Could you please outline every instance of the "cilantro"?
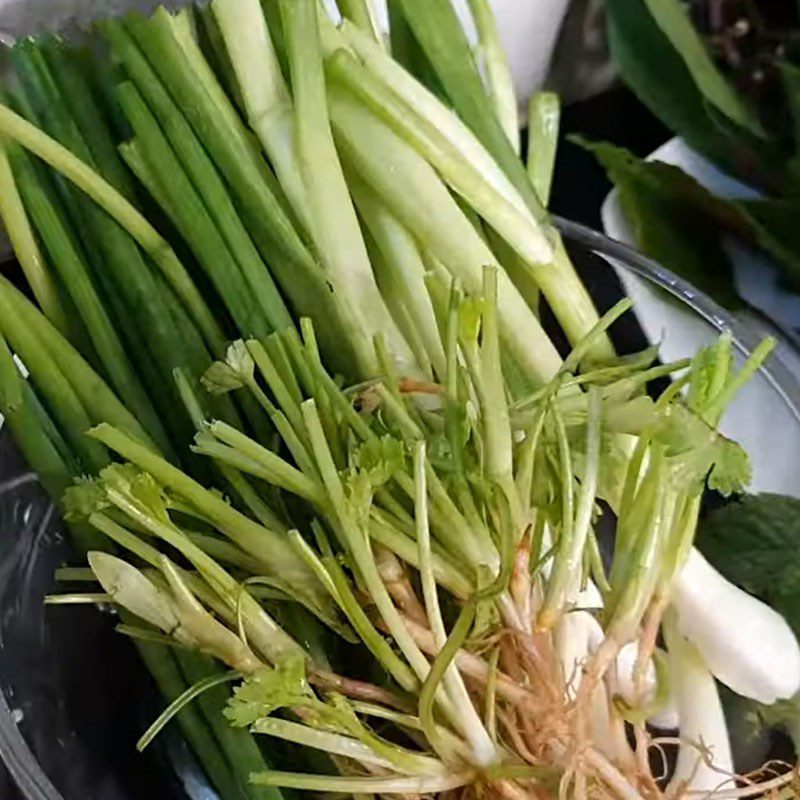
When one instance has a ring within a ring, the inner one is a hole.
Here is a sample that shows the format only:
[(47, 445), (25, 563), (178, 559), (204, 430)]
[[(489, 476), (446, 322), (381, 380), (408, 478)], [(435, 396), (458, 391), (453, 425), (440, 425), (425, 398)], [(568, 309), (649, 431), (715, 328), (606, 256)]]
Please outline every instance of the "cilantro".
[(254, 378), (255, 365), (245, 343), (240, 340), (231, 344), (228, 348), (225, 362), (218, 361), (213, 363), (201, 378), (201, 383), (208, 392), (215, 395), (221, 395), (241, 388), (253, 382)]
[(102, 511), (110, 506), (105, 490), (100, 481), (95, 479), (81, 478), (76, 481), (74, 485), (66, 489), (63, 499), (65, 518), (71, 521), (85, 520), (94, 513)]
[(142, 471), (131, 464), (113, 464), (100, 472), (100, 478), (107, 491), (114, 491), (122, 495), (142, 512), (163, 522), (169, 521), (167, 497), (161, 485), (148, 473)]
[(274, 668), (266, 667), (257, 671), (236, 688), (223, 713), (234, 727), (247, 727), (281, 709), (303, 707), (315, 699), (312, 691), (306, 679), (305, 663), (302, 657), (288, 659)]
[(405, 464), (406, 451), (404, 445), (401, 441), (387, 435), (377, 439), (371, 440), (360, 446), (356, 452), (354, 460), (356, 469), (367, 477), (371, 485), (376, 488), (385, 484), (396, 474), (402, 470)]
[(726, 496), (742, 492), (751, 481), (752, 471), (749, 458), (741, 446), (723, 436), (707, 424), (696, 414), (682, 405), (676, 404), (666, 409), (653, 437), (665, 447), (665, 454), (669, 460), (674, 480), (687, 484), (703, 480), (707, 475), (709, 487)]

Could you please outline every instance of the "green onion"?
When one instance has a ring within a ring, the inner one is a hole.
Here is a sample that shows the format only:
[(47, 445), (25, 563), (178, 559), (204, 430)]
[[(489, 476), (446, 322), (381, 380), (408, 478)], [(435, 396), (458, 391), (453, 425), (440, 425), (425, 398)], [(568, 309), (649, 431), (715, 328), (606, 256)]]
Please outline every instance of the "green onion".
[(280, 2), (289, 56), (295, 105), (298, 150), (307, 186), (309, 206), (314, 222), (313, 236), (330, 281), (342, 300), (347, 304), (362, 374), (373, 374), (376, 365), (369, 344), (375, 335), (383, 332), (391, 344), (393, 354), (404, 371), (414, 372), (411, 354), (391, 318), (375, 283), (367, 253), (333, 140), (328, 115), (315, 0)]

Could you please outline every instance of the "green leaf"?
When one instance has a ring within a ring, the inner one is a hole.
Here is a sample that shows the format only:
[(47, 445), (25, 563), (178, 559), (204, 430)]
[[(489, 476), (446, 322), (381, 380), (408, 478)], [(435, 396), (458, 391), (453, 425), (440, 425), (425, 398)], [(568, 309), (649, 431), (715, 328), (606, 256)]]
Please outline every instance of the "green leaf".
[(266, 668), (259, 670), (245, 680), (235, 691), (223, 713), (234, 727), (246, 727), (280, 709), (307, 706), (314, 696), (306, 678), (305, 662), (303, 658), (291, 658), (273, 668)]
[(82, 478), (77, 480), (75, 484), (66, 489), (63, 500), (65, 519), (72, 521), (85, 520), (94, 513), (102, 511), (110, 506), (104, 487), (99, 480)]
[(752, 228), (752, 237), (766, 251), (777, 259), (782, 269), (782, 276), (788, 288), (800, 292), (800, 224), (800, 198), (770, 199), (736, 203), (737, 207)]
[(765, 136), (764, 130), (755, 114), (715, 65), (705, 45), (690, 19), (688, 9), (678, 0), (645, 0), (646, 5), (655, 22), (682, 58), (694, 81), (696, 86), (703, 96), (732, 120), (758, 136)]
[(698, 534), (698, 545), (709, 561), (731, 581), (751, 593), (760, 597), (785, 617), (800, 635), (800, 525), (800, 499), (772, 494), (750, 495), (711, 513), (701, 523)]
[(749, 201), (731, 201), (713, 195), (694, 179), (675, 166), (661, 162), (640, 160), (624, 149), (603, 143), (588, 143), (581, 139), (575, 139), (598, 158), (619, 191), (623, 212), (634, 230), (638, 245), (646, 253), (691, 282), (727, 308), (735, 309), (744, 305), (735, 290), (731, 265), (721, 245), (721, 237), (731, 234), (750, 246), (758, 246), (775, 259), (788, 286), (800, 290), (800, 199), (792, 198)]
[(720, 243), (719, 230), (714, 221), (729, 214), (727, 204), (716, 199), (694, 180), (677, 168), (660, 162), (643, 162), (624, 149), (603, 143), (578, 142), (596, 156), (617, 188), (623, 212), (632, 229), (637, 244), (642, 251), (693, 284), (728, 309), (740, 308), (744, 305), (734, 289), (732, 267)]
[(760, 184), (781, 183), (786, 177), (783, 173), (783, 159), (777, 157), (767, 145), (754, 148), (750, 133), (732, 121), (730, 126), (721, 126), (709, 112), (710, 104), (697, 86), (686, 64), (649, 12), (644, 0), (607, 0), (606, 7), (609, 40), (612, 57), (625, 81), (645, 105), (672, 131), (686, 140), (689, 145), (731, 173)]
[(742, 492), (752, 479), (752, 470), (748, 456), (741, 446), (723, 436), (713, 429), (696, 414), (684, 406), (676, 403), (668, 408), (653, 433), (654, 439), (665, 446), (665, 454), (670, 462), (673, 481), (688, 485), (708, 477), (709, 487), (725, 496)]
[(202, 385), (210, 394), (221, 395), (239, 389), (253, 382), (255, 366), (246, 344), (239, 340), (232, 343), (228, 348), (224, 362), (218, 361), (213, 363), (201, 378)]
[(12, 354), (0, 329), (0, 410), (10, 415), (21, 406), (23, 401), (22, 394), (22, 378), (16, 365)]
[(355, 454), (355, 467), (367, 477), (372, 487), (377, 488), (388, 482), (394, 475), (403, 470), (406, 459), (406, 449), (404, 443), (388, 434), (378, 439), (373, 439), (360, 446)]
[(737, 443), (720, 436), (715, 445), (713, 466), (708, 478), (708, 487), (726, 497), (736, 494), (742, 493), (752, 480), (752, 467), (746, 451)]

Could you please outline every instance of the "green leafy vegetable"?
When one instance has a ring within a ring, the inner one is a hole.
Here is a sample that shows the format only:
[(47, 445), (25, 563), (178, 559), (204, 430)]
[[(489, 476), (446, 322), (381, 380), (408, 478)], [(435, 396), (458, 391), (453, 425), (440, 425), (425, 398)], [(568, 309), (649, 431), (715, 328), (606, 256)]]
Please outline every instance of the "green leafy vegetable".
[(793, 198), (748, 201), (723, 199), (712, 194), (678, 167), (658, 161), (639, 160), (628, 151), (605, 143), (590, 143), (578, 138), (579, 143), (596, 156), (619, 191), (620, 203), (640, 248), (646, 253), (709, 294), (723, 306), (734, 310), (742, 305), (734, 283), (731, 263), (722, 244), (724, 236), (730, 235), (748, 244), (758, 246), (776, 259), (786, 283), (796, 290), (800, 285), (800, 236), (796, 222), (800, 209), (800, 201)]
[(661, 29), (648, 9), (647, 0), (609, 0), (606, 5), (610, 46), (613, 58), (624, 79), (637, 95), (666, 126), (686, 140), (689, 145), (733, 174), (761, 185), (781, 187), (791, 183), (783, 168), (783, 157), (769, 144), (762, 142), (756, 148), (746, 129), (729, 119), (729, 126), (720, 126), (709, 111), (712, 106), (698, 87), (689, 68), (679, 52)]
[(764, 136), (763, 128), (753, 112), (718, 69), (711, 58), (702, 40), (691, 22), (688, 9), (678, 0), (643, 0), (661, 30), (681, 56), (697, 87), (706, 100), (713, 104), (734, 121), (759, 136)]
[(733, 284), (732, 266), (719, 240), (719, 232), (712, 221), (710, 225), (708, 216), (716, 217), (719, 210), (727, 210), (724, 204), (705, 191), (699, 184), (676, 167), (658, 162), (643, 162), (624, 149), (605, 144), (583, 143), (601, 162), (618, 191), (620, 203), (626, 219), (631, 226), (636, 243), (645, 253), (690, 282), (729, 309), (740, 308), (742, 304)]

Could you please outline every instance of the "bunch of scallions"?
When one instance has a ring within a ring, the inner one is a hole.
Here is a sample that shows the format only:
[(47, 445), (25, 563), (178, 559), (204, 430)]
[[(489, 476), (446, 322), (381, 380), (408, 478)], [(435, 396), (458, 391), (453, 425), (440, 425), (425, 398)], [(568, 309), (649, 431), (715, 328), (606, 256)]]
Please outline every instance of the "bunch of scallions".
[[(558, 125), (558, 102), (546, 93), (531, 101), (527, 168), (520, 159), (516, 102), (487, 0), (470, 0), (479, 49), (470, 46), (449, 0), (391, 0), (389, 40), (379, 33), (370, 0), (342, 0), (336, 22), (313, 0), (214, 0), (206, 9), (98, 22), (88, 48), (76, 49), (53, 37), (21, 42), (12, 49), (13, 76), (0, 110), (0, 210), (27, 283), (26, 293), (0, 277), (0, 407), (20, 448), (60, 507), (90, 567), (65, 567), (57, 577), (73, 586), (50, 602), (110, 602), (170, 705), (140, 740), (143, 749), (173, 717), (223, 800), (291, 797), (317, 791), (335, 797), (670, 798), (795, 797), (798, 772), (790, 765), (772, 765), (747, 776), (736, 775), (716, 682), (767, 705), (800, 691), (800, 648), (782, 617), (721, 578), (691, 546), (705, 487), (729, 496), (749, 482), (748, 456), (716, 430), (727, 405), (770, 353), (768, 340), (737, 371), (730, 335), (690, 359), (661, 366), (654, 349), (618, 358), (607, 331), (631, 306), (626, 300), (599, 316), (546, 212)], [(546, 302), (572, 349), (563, 360), (538, 320)], [(603, 508), (617, 517), (613, 548), (601, 546), (596, 529)], [(658, 395), (652, 381), (674, 380)]]

